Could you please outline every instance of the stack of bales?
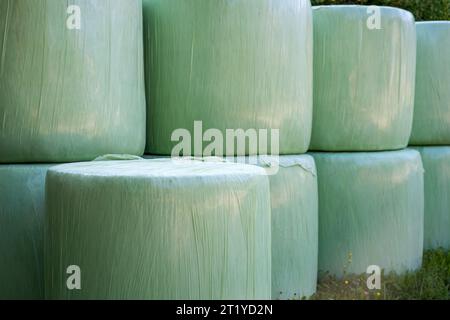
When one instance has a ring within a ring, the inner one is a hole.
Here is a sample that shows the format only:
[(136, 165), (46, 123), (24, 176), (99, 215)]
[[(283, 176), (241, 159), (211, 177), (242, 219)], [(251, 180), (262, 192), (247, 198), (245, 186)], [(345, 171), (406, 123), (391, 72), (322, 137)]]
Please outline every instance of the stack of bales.
[(67, 23), (67, 3), (56, 0), (31, 1), (23, 0), (0, 0), (0, 112), (0, 255), (0, 299), (44, 299), (43, 261), (44, 247), (44, 194), (46, 173), (52, 163), (88, 160), (105, 153), (124, 153), (143, 154), (145, 138), (145, 103), (142, 50), (140, 14), (141, 6), (139, 1), (124, 1), (106, 0), (101, 2), (85, 0), (76, 1), (82, 11), (82, 24), (79, 30), (69, 29)]
[[(179, 163), (168, 160), (136, 160), (144, 151), (146, 123), (142, 33), (142, 1), (80, 0), (68, 10), (67, 4), (57, 0), (44, 0), (37, 2), (0, 0), (1, 63), (0, 76), (0, 162), (4, 163), (1, 168), (1, 251), (9, 260), (1, 260), (1, 296), (5, 298), (44, 298), (61, 299), (95, 298), (184, 299), (266, 299), (271, 297), (271, 213), (269, 180), (263, 168), (231, 163), (211, 163), (195, 160)], [(158, 34), (157, 46), (150, 47), (155, 60), (147, 59), (148, 72), (156, 72), (156, 81), (149, 96), (149, 128), (155, 135), (150, 134), (149, 148), (156, 153), (170, 154), (171, 121), (166, 122), (167, 117), (189, 120), (188, 113), (199, 119), (210, 117), (216, 121), (205, 125), (220, 128), (286, 128), (297, 133), (295, 140), (281, 132), (283, 152), (305, 152), (309, 145), (312, 112), (311, 103), (312, 51), (311, 16), (309, 0), (273, 5), (272, 1), (223, 1), (219, 6), (208, 1), (147, 1), (146, 13), (156, 14), (155, 19), (147, 20), (145, 29)], [(91, 160), (105, 154), (131, 154), (136, 156), (103, 157), (94, 162), (65, 164), (48, 169), (55, 163)], [(81, 282), (68, 276), (76, 265), (81, 269)], [(79, 25), (69, 23), (66, 12), (81, 20)], [(209, 51), (211, 39), (224, 46)], [(315, 270), (313, 251), (308, 270)], [(200, 107), (210, 105), (217, 109), (193, 108), (198, 102)], [(186, 56), (183, 39), (190, 41)], [(317, 246), (312, 229), (311, 247)], [(182, 106), (185, 101), (192, 104), (184, 111)], [(298, 26), (301, 36), (290, 29)], [(266, 27), (269, 16), (275, 23)], [(243, 37), (231, 40), (238, 31)], [(227, 120), (224, 127), (219, 126), (220, 120)], [(272, 64), (271, 73), (263, 67)], [(176, 129), (181, 122), (172, 119)], [(273, 41), (267, 44), (268, 31)], [(231, 110), (217, 112), (231, 105)], [(170, 97), (179, 99), (173, 105)], [(300, 93), (296, 87), (306, 88)], [(271, 62), (276, 55), (278, 63)], [(283, 112), (276, 110), (282, 104)]]
[(435, 22), (421, 22), (416, 24), (417, 30), (417, 66), (415, 106), (413, 128), (410, 144), (416, 146), (422, 155), (425, 171), (425, 222), (424, 243), (425, 249), (434, 249), (440, 247), (450, 250), (450, 21), (437, 21)]
[[(364, 274), (369, 266), (376, 265), (388, 272), (393, 271), (400, 273), (420, 267), (422, 258), (423, 238), (423, 170), (420, 154), (416, 151), (406, 149), (411, 132), (413, 115), (416, 51), (416, 36), (413, 16), (408, 12), (396, 8), (379, 7), (379, 17), (363, 6), (329, 6), (313, 8), (314, 30), (314, 114), (311, 149), (316, 162), (319, 182), (319, 270), (339, 276), (349, 273)], [(370, 20), (378, 17), (380, 22)]]
[[(146, 57), (146, 77), (148, 111), (147, 152), (154, 155), (197, 156), (228, 156), (230, 161), (256, 164), (273, 174), (269, 176), (271, 197), (272, 298), (292, 298), (311, 295), (316, 291), (318, 242), (317, 181), (314, 160), (305, 153), (309, 147), (312, 123), (312, 12), (309, 0), (293, 0), (279, 1), (261, 0), (217, 1), (203, 0), (181, 1), (145, 0), (144, 13)], [(256, 143), (247, 139), (246, 148), (237, 148), (238, 140), (230, 140), (226, 133), (229, 130), (266, 130), (268, 145), (260, 146), (261, 135)], [(278, 151), (282, 154), (296, 156), (260, 157), (256, 155), (273, 154)], [(279, 145), (271, 138), (273, 130), (279, 130)], [(222, 142), (217, 144), (211, 152), (211, 144)], [(177, 134), (189, 131), (190, 135)]]
[[(103, 299), (285, 299), (312, 295), (316, 291), (317, 270), (328, 271), (333, 274), (364, 273), (370, 264), (399, 273), (420, 267), (424, 235), (424, 179), (420, 152), (407, 148), (413, 125), (416, 54), (416, 30), (413, 16), (404, 10), (380, 7), (380, 27), (370, 21), (371, 13), (363, 6), (310, 7), (310, 0), (142, 0), (76, 0), (74, 8), (59, 0), (0, 0), (0, 181), (0, 266), (0, 298)], [(419, 40), (416, 109), (412, 139), (413, 145), (449, 145), (449, 23), (418, 23), (417, 30)], [(426, 247), (450, 246), (449, 223), (450, 147), (419, 147), (426, 167)], [(81, 291), (75, 277), (68, 281), (70, 265), (81, 269)], [(248, 133), (242, 149), (235, 133)], [(227, 156), (214, 162), (202, 156)], [(157, 156), (149, 160), (140, 158), (144, 152)], [(190, 157), (177, 160), (162, 158), (172, 155)]]
[[(47, 175), (46, 187), (45, 296), (51, 299), (266, 299), (270, 297), (270, 252), (271, 244), (269, 183), (263, 169), (244, 165), (208, 163), (194, 160), (176, 164), (169, 160), (140, 160), (126, 161), (127, 156), (106, 156), (95, 162), (68, 164), (52, 168)], [(109, 16), (110, 21), (104, 25), (121, 30), (119, 35), (109, 37), (102, 34), (99, 39), (122, 41), (119, 48), (114, 47), (102, 57), (112, 56), (127, 60), (128, 56), (117, 50), (130, 50), (130, 61), (143, 63), (142, 46), (142, 1), (137, 0), (117, 5), (111, 1), (105, 5), (116, 8)], [(139, 111), (131, 110), (129, 104), (134, 101), (130, 96), (126, 112), (111, 110), (107, 118), (125, 117), (132, 113), (139, 123), (121, 121), (125, 132), (140, 129), (130, 141), (121, 141), (128, 145), (139, 142), (139, 152), (118, 149), (104, 150), (100, 153), (130, 153), (140, 156), (143, 152), (143, 137), (146, 118), (139, 103)], [(108, 89), (103, 101), (116, 105), (118, 98), (109, 95), (119, 93), (132, 83), (130, 77), (121, 75), (114, 70), (107, 70), (119, 83), (115, 84), (107, 81)], [(81, 269), (81, 284), (74, 277), (69, 284), (75, 288), (80, 285), (82, 290), (67, 290), (67, 268), (74, 265)], [(135, 67), (117, 61), (110, 66), (120, 65), (140, 77), (144, 72), (143, 64)], [(135, 26), (136, 35), (124, 26), (117, 26), (119, 16)], [(145, 96), (144, 80), (139, 78), (139, 90), (134, 98)], [(139, 49), (122, 42), (125, 39), (136, 39)], [(97, 1), (87, 1), (86, 6), (97, 6)], [(137, 10), (125, 16), (128, 6)], [(121, 140), (111, 134), (113, 141)]]

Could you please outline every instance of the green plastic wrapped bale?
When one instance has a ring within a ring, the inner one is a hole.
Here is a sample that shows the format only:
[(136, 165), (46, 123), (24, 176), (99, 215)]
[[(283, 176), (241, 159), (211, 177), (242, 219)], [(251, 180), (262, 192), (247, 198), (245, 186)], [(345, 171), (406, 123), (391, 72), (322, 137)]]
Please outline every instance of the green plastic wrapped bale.
[(258, 165), (267, 169), (269, 177), (271, 192), (272, 220), (272, 299), (292, 299), (311, 296), (316, 292), (318, 261), (318, 197), (316, 167), (313, 158), (307, 154), (297, 156), (282, 156), (278, 158), (261, 157), (238, 158), (234, 161)]
[(410, 143), (416, 145), (450, 145), (450, 21), (437, 21), (433, 22), (421, 22), (416, 24), (417, 30), (417, 66), (416, 89), (414, 117), (413, 128)]
[(75, 0), (71, 1), (51, 0), (0, 0), (0, 163), (63, 162), (91, 160), (101, 155), (111, 153), (125, 153), (141, 155), (145, 147), (145, 91), (143, 65), (142, 16), (142, 0)]
[(0, 300), (7, 299), (44, 299), (43, 242), (45, 176), (50, 165), (0, 165)]
[(340, 277), (346, 273), (353, 274), (361, 274), (366, 272), (369, 266), (376, 265), (388, 272), (402, 273), (419, 268), (422, 262), (424, 215), (424, 187), (423, 168), (420, 155), (416, 150), (408, 150), (401, 151), (365, 153), (313, 153), (317, 166), (319, 186), (319, 270)]
[(411, 13), (400, 9), (379, 6), (379, 15), (369, 6), (321, 6), (313, 8), (314, 28), (314, 110), (311, 149), (319, 151), (378, 151), (402, 149), (408, 145), (412, 127), (415, 83), (416, 45), (416, 35), (414, 19)]
[[(155, 160), (105, 161), (64, 165), (52, 168), (47, 175), (46, 203), (47, 207), (45, 253), (45, 283), (46, 297), (52, 299), (269, 299), (271, 292), (271, 263), (270, 196), (269, 181), (262, 168), (247, 165), (189, 160), (173, 161), (169, 159)], [(76, 266), (72, 275), (66, 273), (69, 266)], [(80, 286), (81, 290), (68, 290), (66, 283), (68, 279), (71, 289)]]
[(416, 148), (420, 151), (425, 171), (425, 220), (424, 247), (426, 250), (435, 249), (441, 247), (445, 249), (450, 249), (450, 147), (421, 147), (423, 148)]
[(306, 156), (292, 156), (280, 157), (279, 170), (277, 174), (270, 177), (272, 216), (272, 299), (288, 299), (312, 296), (316, 291), (318, 263), (318, 195), (316, 169), (313, 157)]
[[(279, 129), (279, 150), (281, 154), (300, 154), (306, 152), (310, 142), (312, 119), (312, 16), (310, 0), (213, 0), (144, 0), (144, 34), (148, 107), (147, 120), (148, 126), (146, 152), (159, 155), (170, 155), (180, 139), (176, 134), (172, 142), (172, 135), (176, 129), (186, 129), (200, 146), (204, 138), (202, 132), (194, 138), (194, 121), (201, 121), (204, 131), (217, 128), (225, 138), (227, 129), (232, 130), (243, 129), (268, 130), (268, 135)], [(224, 148), (221, 155), (266, 154), (263, 152), (256, 152), (249, 147), (242, 151)], [(183, 155), (205, 156), (199, 148)], [(211, 142), (203, 142), (203, 150)], [(274, 150), (273, 145), (269, 145), (268, 150)]]

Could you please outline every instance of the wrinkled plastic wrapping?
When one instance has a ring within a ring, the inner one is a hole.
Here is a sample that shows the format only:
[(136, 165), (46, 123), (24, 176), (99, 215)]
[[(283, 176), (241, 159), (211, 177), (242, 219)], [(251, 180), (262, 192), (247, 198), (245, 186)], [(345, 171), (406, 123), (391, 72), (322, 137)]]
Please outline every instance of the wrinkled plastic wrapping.
[(319, 186), (319, 270), (341, 277), (345, 272), (352, 274), (364, 274), (369, 266), (376, 265), (388, 272), (394, 271), (400, 274), (408, 270), (415, 270), (421, 266), (423, 246), (424, 208), (424, 192), (423, 169), (420, 154), (412, 149), (402, 151), (367, 153), (313, 153), (317, 166)]
[(424, 246), (426, 250), (440, 248), (450, 249), (450, 147), (424, 147), (422, 148), (416, 148), (420, 151), (425, 171), (425, 221)]
[[(281, 156), (277, 160), (264, 157), (257, 158), (238, 158), (234, 161), (253, 163), (265, 168), (269, 174), (272, 214), (272, 299), (292, 299), (311, 296), (316, 292), (318, 261), (318, 197), (316, 167), (313, 158), (307, 154), (298, 156)], [(274, 167), (278, 167), (278, 173), (272, 174)]]
[[(188, 0), (144, 0), (144, 12), (148, 114), (147, 153), (169, 155), (178, 141), (172, 142), (171, 137), (175, 129), (188, 129), (194, 140), (194, 121), (202, 121), (204, 131), (214, 128), (220, 130), (225, 138), (226, 129), (269, 129), (279, 129), (281, 154), (305, 153), (308, 148), (310, 140), (312, 120), (312, 14), (309, 0), (286, 0), (282, 1), (264, 0)], [(224, 155), (244, 155), (244, 152), (223, 150)], [(191, 150), (191, 155), (202, 155), (200, 150)], [(248, 147), (245, 154), (256, 154)], [(206, 146), (211, 142), (204, 142), (202, 146)], [(197, 139), (203, 140), (201, 133)]]
[(303, 297), (308, 297), (314, 294), (316, 290), (317, 278), (318, 250), (318, 202), (317, 177), (313, 158), (309, 156), (280, 157), (280, 167), (278, 173), (270, 177), (272, 216), (272, 299), (289, 299)]
[(94, 161), (104, 161), (123, 160), (142, 160), (145, 158), (141, 157), (132, 155), (124, 154), (108, 154), (106, 155), (100, 156), (93, 160)]
[(421, 22), (416, 24), (417, 30), (417, 66), (416, 89), (414, 117), (413, 128), (410, 143), (416, 145), (450, 145), (450, 21), (437, 21), (435, 22)]
[(44, 299), (43, 246), (44, 204), (45, 176), (49, 165), (0, 165), (0, 299)]
[(311, 149), (325, 151), (368, 151), (401, 149), (407, 146), (412, 126), (415, 83), (416, 45), (416, 36), (414, 18), (409, 12), (397, 8), (380, 7), (380, 30), (372, 29), (374, 14), (369, 12), (367, 6), (324, 6), (313, 8), (314, 28), (314, 114)]
[(68, 15), (68, 2), (59, 0), (0, 0), (0, 162), (62, 162), (91, 160), (100, 155), (110, 153), (142, 154), (145, 146), (145, 91), (143, 69), (142, 0), (119, 1), (115, 0), (82, 0), (70, 1), (70, 5), (77, 5), (80, 9), (80, 29), (67, 29), (67, 23), (73, 28), (73, 11)]
[[(169, 159), (153, 160), (113, 161), (70, 164), (52, 168), (47, 175), (46, 201), (48, 212), (46, 223), (45, 280), (46, 298), (58, 299), (269, 299), (271, 291), (271, 246), (269, 182), (262, 169), (254, 166), (184, 160), (173, 162)], [(80, 266), (82, 278), (82, 290), (66, 290), (66, 268), (71, 265)]]

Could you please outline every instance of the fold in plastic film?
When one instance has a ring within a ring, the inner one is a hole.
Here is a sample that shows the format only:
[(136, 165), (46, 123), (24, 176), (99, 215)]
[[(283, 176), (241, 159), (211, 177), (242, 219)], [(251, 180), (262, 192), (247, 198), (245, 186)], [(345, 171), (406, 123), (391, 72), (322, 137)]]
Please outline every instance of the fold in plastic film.
[(322, 6), (313, 8), (314, 32), (314, 111), (311, 150), (324, 151), (378, 151), (404, 149), (408, 144), (412, 128), (415, 84), (416, 52), (416, 35), (414, 18), (411, 13), (397, 8), (357, 6)]
[[(47, 177), (47, 197), (45, 281), (46, 297), (53, 299), (270, 299), (271, 289), (271, 246), (269, 181), (262, 168), (237, 164), (194, 161), (173, 162), (169, 159), (157, 160), (111, 161), (72, 164), (55, 167), (50, 170)], [(68, 276), (66, 270), (70, 265), (79, 266), (82, 290), (67, 290), (66, 283)]]
[(377, 265), (388, 273), (392, 271), (400, 274), (420, 267), (422, 262), (424, 218), (424, 185), (423, 168), (420, 155), (417, 151), (408, 149), (403, 151), (367, 153), (312, 153), (317, 165), (319, 186), (319, 270), (340, 277), (346, 274), (359, 274), (366, 273), (368, 266)]

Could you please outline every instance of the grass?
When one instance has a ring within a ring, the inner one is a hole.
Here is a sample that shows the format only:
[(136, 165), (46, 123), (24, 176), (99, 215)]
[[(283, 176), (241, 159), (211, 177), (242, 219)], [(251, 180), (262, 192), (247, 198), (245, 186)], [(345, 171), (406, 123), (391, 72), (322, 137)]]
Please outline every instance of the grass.
[(381, 290), (368, 290), (366, 284), (367, 278), (366, 274), (360, 275), (346, 276), (342, 279), (338, 279), (330, 275), (322, 275), (318, 285), (318, 292), (311, 298), (314, 300), (450, 300), (450, 251), (440, 250), (428, 251), (424, 253), (423, 267), (420, 270), (402, 275), (390, 274), (382, 276), (382, 286)]

